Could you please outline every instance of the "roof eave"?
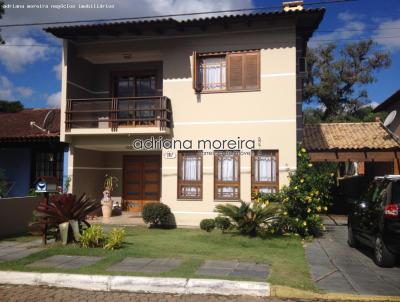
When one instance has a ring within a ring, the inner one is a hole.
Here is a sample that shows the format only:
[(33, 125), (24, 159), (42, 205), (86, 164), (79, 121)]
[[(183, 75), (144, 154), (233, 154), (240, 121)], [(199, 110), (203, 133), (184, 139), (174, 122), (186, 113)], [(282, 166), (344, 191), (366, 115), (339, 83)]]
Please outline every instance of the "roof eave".
[[(308, 39), (318, 27), (325, 13), (325, 8), (317, 8), (315, 9), (305, 9), (301, 11), (293, 11), (285, 12), (281, 11), (247, 14), (223, 16), (211, 17), (186, 20), (181, 21), (173, 19), (140, 20), (136, 21), (114, 22), (91, 24), (66, 26), (50, 27), (44, 28), (44, 31), (50, 33), (59, 38), (70, 39), (74, 35), (79, 36), (85, 31), (89, 32), (95, 30), (107, 30), (122, 28), (126, 26), (162, 26), (166, 25), (187, 26), (203, 26), (205, 21), (208, 24), (217, 24), (221, 22), (228, 21), (248, 22), (251, 19), (293, 18), (314, 18), (313, 22), (307, 25), (308, 34), (306, 38)], [(302, 27), (304, 22), (298, 22), (297, 26)]]

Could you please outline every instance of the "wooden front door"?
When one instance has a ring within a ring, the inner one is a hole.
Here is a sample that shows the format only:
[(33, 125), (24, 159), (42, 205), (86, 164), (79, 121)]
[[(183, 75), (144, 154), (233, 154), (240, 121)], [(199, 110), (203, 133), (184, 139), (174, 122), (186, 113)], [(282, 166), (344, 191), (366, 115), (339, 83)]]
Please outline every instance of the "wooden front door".
[(161, 180), (161, 159), (160, 155), (155, 155), (153, 156), (125, 156), (123, 161), (123, 191), (124, 209), (132, 212), (141, 213), (144, 205), (149, 202), (160, 202)]

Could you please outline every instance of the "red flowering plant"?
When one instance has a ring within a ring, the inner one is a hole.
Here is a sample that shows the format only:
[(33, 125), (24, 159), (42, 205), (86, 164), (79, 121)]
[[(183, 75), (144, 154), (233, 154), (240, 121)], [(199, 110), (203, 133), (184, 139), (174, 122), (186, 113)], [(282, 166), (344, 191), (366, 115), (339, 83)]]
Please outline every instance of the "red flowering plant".
[(76, 238), (78, 236), (82, 228), (82, 223), (89, 227), (91, 225), (86, 221), (86, 217), (91, 213), (99, 209), (101, 205), (99, 201), (90, 199), (84, 194), (77, 199), (75, 195), (69, 194), (52, 194), (48, 203), (47, 203), (45, 199), (42, 200), (34, 212), (35, 221), (32, 225), (39, 225), (42, 232), (46, 232), (47, 227), (55, 228), (57, 234), (59, 231), (60, 225), (64, 223), (71, 224), (73, 229), (76, 224), (78, 229), (73, 230)]

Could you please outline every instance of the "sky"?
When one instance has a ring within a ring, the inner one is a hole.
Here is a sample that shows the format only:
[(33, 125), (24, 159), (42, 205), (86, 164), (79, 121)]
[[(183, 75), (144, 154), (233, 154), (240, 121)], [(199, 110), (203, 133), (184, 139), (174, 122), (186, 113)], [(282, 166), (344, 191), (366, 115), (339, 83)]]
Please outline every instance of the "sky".
[[(0, 46), (0, 99), (21, 101), (26, 108), (53, 107), (59, 107), (61, 86), (60, 77), (61, 41), (43, 32), (41, 26), (2, 27), (1, 35), (6, 42), (5, 46)], [(367, 86), (369, 97), (368, 102), (375, 105), (383, 101), (400, 88), (399, 82), (400, 68), (400, 0), (358, 0), (358, 1), (310, 6), (306, 7), (326, 7), (325, 17), (311, 40), (309, 45), (313, 47), (331, 42), (337, 44), (339, 48), (345, 43), (367, 38), (373, 38), (377, 43), (377, 49), (391, 52), (392, 60), (391, 67), (376, 74), (377, 82)], [(15, 7), (5, 8), (5, 13), (0, 21), (0, 25), (9, 24), (81, 20), (108, 18), (130, 17), (224, 10), (263, 7), (275, 8), (281, 6), (282, 0), (98, 0), (94, 1), (78, 0), (6, 0), (5, 4)], [(111, 8), (84, 9), (76, 8), (51, 8), (50, 5), (65, 4), (73, 4), (78, 5), (80, 3), (94, 3), (111, 5)], [(17, 4), (40, 4), (48, 4), (50, 8), (16, 8)], [(305, 0), (306, 5), (315, 2), (322, 2), (318, 0)]]

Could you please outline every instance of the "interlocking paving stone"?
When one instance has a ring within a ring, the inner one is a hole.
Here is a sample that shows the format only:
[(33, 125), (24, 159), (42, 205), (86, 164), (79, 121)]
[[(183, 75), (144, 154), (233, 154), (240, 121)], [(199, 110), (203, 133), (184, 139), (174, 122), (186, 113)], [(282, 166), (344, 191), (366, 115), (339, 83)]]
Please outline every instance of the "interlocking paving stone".
[(236, 260), (229, 261), (215, 260), (206, 260), (202, 265), (197, 271), (196, 274), (199, 275), (225, 277), (231, 276), (232, 277), (239, 277), (255, 279), (260, 280), (265, 280), (269, 273), (269, 269), (267, 265), (258, 263), (250, 262), (240, 262)]
[(4, 241), (0, 242), (0, 262), (17, 260), (28, 256), (34, 253), (41, 251), (43, 248), (40, 247), (40, 241), (39, 243), (35, 241), (27, 242)]
[(201, 268), (197, 270), (196, 274), (200, 275), (219, 276), (229, 276), (233, 271), (233, 269), (229, 268), (225, 269), (221, 268)]
[(229, 274), (229, 276), (246, 277), (257, 279), (261, 279), (265, 280), (267, 278), (268, 274), (266, 270), (264, 271), (246, 270), (237, 270), (237, 269), (235, 270)]
[(102, 259), (102, 257), (92, 256), (83, 256), (61, 255), (56, 255), (39, 260), (26, 266), (33, 268), (52, 268), (73, 269), (91, 265), (97, 262)]
[[(143, 293), (121, 292), (84, 291), (79, 289), (38, 286), (12, 285), (0, 285), (0, 296), (2, 301), (25, 301), (76, 302), (80, 302), (84, 301), (93, 302), (105, 301), (110, 302), (123, 302), (127, 301), (144, 302), (189, 302), (193, 301), (200, 302), (307, 302), (312, 300), (290, 298), (266, 297), (209, 295), (181, 295), (160, 293), (158, 294)], [(319, 300), (319, 302), (330, 302), (326, 300)], [(316, 299), (311, 302), (318, 302)]]
[(323, 238), (319, 238), (308, 244), (305, 251), (307, 261), (309, 262), (312, 278), (319, 289), (336, 292), (344, 292), (356, 294), (366, 294), (377, 295), (382, 294), (400, 296), (400, 267), (388, 268), (383, 269), (375, 265), (372, 259), (368, 249), (352, 249), (347, 244), (347, 228), (344, 226), (331, 226)]
[(124, 260), (111, 266), (107, 269), (108, 271), (119, 272), (134, 272), (153, 273), (157, 273), (166, 272), (171, 270), (179, 266), (183, 262), (179, 259), (165, 258), (158, 259), (154, 258), (125, 258)]
[(206, 260), (203, 265), (203, 267), (217, 268), (232, 269), (236, 268), (238, 265), (238, 261), (234, 260), (233, 261), (217, 260)]

